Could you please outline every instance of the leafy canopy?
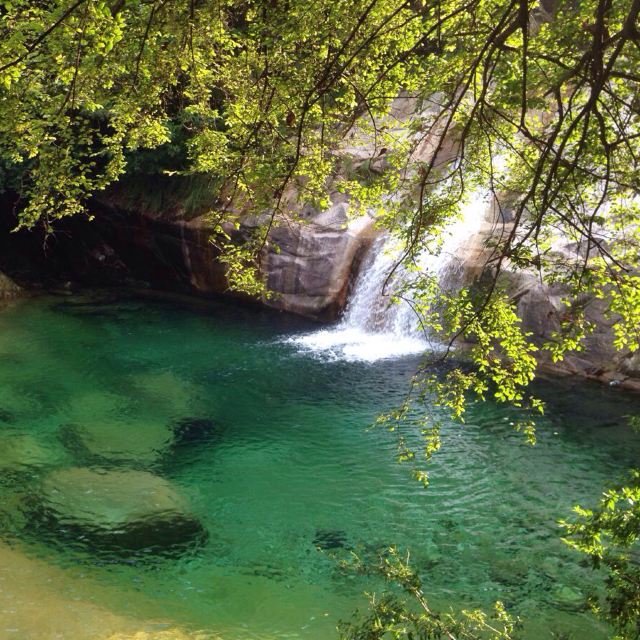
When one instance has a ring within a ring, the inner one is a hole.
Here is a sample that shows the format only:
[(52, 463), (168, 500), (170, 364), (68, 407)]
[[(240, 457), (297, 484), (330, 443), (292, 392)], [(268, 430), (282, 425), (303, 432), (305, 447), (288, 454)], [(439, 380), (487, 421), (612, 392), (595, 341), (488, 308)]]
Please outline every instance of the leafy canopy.
[[(336, 185), (351, 194), (354, 210), (377, 210), (379, 223), (405, 241), (404, 263), (410, 264), (425, 247), (436, 251), (443, 228), (459, 213), (460, 203), (478, 190), (491, 194), (506, 225), (487, 258), (488, 281), (472, 296), (446, 295), (426, 279), (413, 283), (423, 326), (450, 338), (465, 337), (476, 345), (470, 354), (480, 373), (450, 380), (460, 389), (517, 403), (529, 402), (522, 390), (532, 378), (535, 347), (519, 326), (499, 276), (511, 266), (536, 274), (544, 282), (564, 286), (568, 321), (544, 349), (556, 360), (580, 348), (592, 328), (584, 315), (583, 295), (601, 298), (615, 318), (615, 348), (638, 350), (639, 281), (638, 164), (640, 53), (638, 30), (639, 0), (508, 0), (315, 0), (1, 0), (0, 9), (0, 164), (12, 175), (20, 193), (20, 225), (53, 228), (57, 218), (86, 211), (87, 198), (118, 180), (139, 150), (165, 147), (178, 139), (185, 154), (178, 173), (212, 176), (222, 187), (211, 207), (211, 217), (231, 285), (254, 294), (265, 292), (256, 256), (270, 241), (271, 228), (296, 217), (302, 203), (326, 204), (328, 185)], [(382, 158), (383, 171), (351, 172), (344, 169), (350, 146), (360, 142), (370, 147), (371, 167)], [(229, 233), (247, 211), (263, 213), (262, 224), (236, 246)], [(399, 128), (389, 108), (399, 95), (417, 99), (411, 118)], [(558, 237), (575, 242), (574, 254), (555, 251)], [(449, 401), (455, 413), (463, 407), (459, 393)]]

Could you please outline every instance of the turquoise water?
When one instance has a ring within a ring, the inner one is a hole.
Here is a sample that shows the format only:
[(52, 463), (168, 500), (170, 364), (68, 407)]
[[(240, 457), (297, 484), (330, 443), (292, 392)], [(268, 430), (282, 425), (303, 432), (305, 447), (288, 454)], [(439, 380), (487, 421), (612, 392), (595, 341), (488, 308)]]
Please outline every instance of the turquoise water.
[[(538, 445), (531, 449), (511, 427), (513, 414), (491, 404), (472, 406), (466, 426), (445, 425), (443, 450), (436, 455), (427, 492), (410, 480), (408, 469), (395, 462), (395, 441), (387, 431), (365, 429), (378, 414), (400, 401), (419, 359), (407, 358), (368, 363), (333, 360), (300, 350), (288, 338), (313, 329), (298, 320), (228, 305), (195, 306), (180, 302), (55, 297), (21, 301), (0, 312), (0, 453), (3, 545), (54, 574), (56, 598), (92, 603), (116, 616), (190, 631), (212, 632), (229, 639), (294, 638), (316, 640), (336, 637), (336, 621), (367, 605), (363, 592), (382, 588), (376, 577), (344, 574), (331, 556), (356, 549), (370, 557), (391, 544), (411, 551), (412, 564), (421, 572), (427, 594), (437, 606), (486, 607), (499, 598), (524, 621), (528, 638), (551, 638), (562, 631), (584, 639), (606, 637), (606, 632), (585, 610), (584, 599), (598, 585), (598, 577), (558, 540), (557, 519), (567, 516), (573, 503), (591, 503), (608, 481), (639, 461), (640, 437), (626, 427), (625, 416), (640, 412), (639, 398), (596, 386), (547, 381), (538, 390), (549, 402), (548, 415), (539, 426)], [(125, 553), (69, 529), (67, 521), (42, 520), (43, 495), (59, 495), (51, 480), (64, 469), (151, 473), (178, 495), (184, 508), (207, 532), (183, 547), (160, 550), (152, 546)], [(0, 566), (0, 638), (53, 638), (44, 622), (40, 633), (19, 611), (22, 600), (36, 596), (7, 583)], [(85, 626), (87, 638), (109, 637), (107, 622), (94, 632)]]

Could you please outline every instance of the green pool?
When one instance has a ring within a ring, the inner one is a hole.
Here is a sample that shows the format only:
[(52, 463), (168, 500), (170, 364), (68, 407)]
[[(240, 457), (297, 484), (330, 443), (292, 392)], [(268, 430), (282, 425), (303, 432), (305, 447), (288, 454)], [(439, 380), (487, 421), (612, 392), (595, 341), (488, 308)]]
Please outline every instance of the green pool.
[[(376, 578), (343, 573), (332, 557), (356, 549), (371, 556), (392, 544), (411, 551), (412, 562), (424, 578), (426, 593), (438, 606), (488, 606), (498, 598), (524, 620), (528, 638), (552, 638), (563, 632), (584, 640), (606, 637), (606, 631), (584, 608), (585, 597), (597, 587), (599, 578), (559, 541), (557, 520), (568, 515), (574, 502), (593, 502), (608, 480), (639, 461), (640, 437), (627, 428), (625, 416), (640, 412), (639, 398), (596, 386), (547, 381), (538, 388), (550, 405), (533, 449), (512, 428), (510, 411), (488, 404), (472, 406), (466, 426), (446, 425), (443, 450), (434, 458), (431, 488), (423, 491), (395, 461), (393, 437), (385, 431), (365, 429), (377, 414), (399, 402), (420, 359), (414, 356), (374, 361), (346, 360), (301, 348), (293, 338), (315, 330), (301, 321), (231, 305), (192, 305), (184, 302), (102, 297), (49, 297), (16, 302), (0, 312), (0, 638), (106, 638), (137, 629), (150, 633), (169, 629), (233, 640), (280, 638), (323, 640), (336, 637), (336, 623), (367, 603), (363, 593), (383, 587)], [(148, 506), (157, 510), (149, 543), (121, 550), (117, 538), (105, 540), (91, 505), (109, 490), (109, 503), (100, 507), (100, 518), (136, 517)], [(201, 528), (185, 533), (184, 545), (163, 544), (173, 505)], [(153, 505), (141, 494), (140, 477), (158, 485), (166, 503)]]

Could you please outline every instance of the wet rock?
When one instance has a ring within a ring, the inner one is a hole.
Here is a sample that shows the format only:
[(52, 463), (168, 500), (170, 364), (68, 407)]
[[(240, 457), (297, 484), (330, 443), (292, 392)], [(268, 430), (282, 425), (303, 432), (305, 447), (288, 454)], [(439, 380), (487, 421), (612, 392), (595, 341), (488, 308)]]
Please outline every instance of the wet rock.
[[(607, 301), (594, 298), (580, 300), (580, 309), (584, 310), (585, 318), (594, 329), (585, 338), (580, 354), (570, 353), (561, 361), (553, 363), (550, 352), (541, 349), (537, 354), (541, 369), (549, 372), (594, 379), (608, 384), (612, 381), (621, 388), (640, 389), (639, 355), (617, 351), (613, 345), (615, 318), (610, 316)], [(500, 285), (509, 295), (522, 321), (522, 328), (532, 334), (532, 338), (538, 345), (550, 340), (566, 318), (571, 315), (572, 310), (565, 307), (563, 300), (568, 297), (568, 290), (561, 284), (545, 284), (540, 281), (540, 275), (535, 268), (523, 269), (508, 264), (502, 270), (499, 280)], [(512, 223), (507, 211), (492, 202), (485, 209), (481, 226), (459, 249), (460, 267), (447, 276), (447, 286), (472, 285), (476, 282), (488, 282), (496, 275), (488, 265), (495, 250), (496, 240), (511, 232)], [(555, 236), (552, 240), (552, 251), (557, 260), (572, 264), (580, 250), (570, 237)]]
[(148, 551), (159, 554), (204, 541), (206, 533), (201, 523), (191, 513), (185, 499), (165, 480), (148, 472), (129, 470), (104, 470), (75, 467), (52, 472), (44, 481), (33, 517), (47, 535), (97, 549), (109, 550), (125, 556), (136, 551)]
[(271, 236), (274, 248), (265, 254), (263, 269), (268, 275), (268, 288), (278, 294), (265, 301), (266, 305), (316, 319), (335, 320), (343, 309), (349, 292), (349, 286), (364, 254), (375, 237), (372, 220), (367, 217), (349, 220), (347, 203), (337, 203), (324, 212), (312, 211), (307, 212), (308, 223), (301, 225), (285, 225), (273, 229)]
[[(217, 259), (219, 252), (210, 240), (214, 230), (208, 215), (187, 216), (166, 206), (160, 211), (152, 212), (131, 203), (124, 189), (116, 188), (94, 205), (101, 211), (91, 226), (76, 222), (72, 234), (84, 238), (82, 247), (64, 240), (57, 248), (79, 280), (117, 284), (124, 282), (208, 296), (212, 294), (239, 295), (230, 291), (224, 265)], [(362, 255), (376, 234), (369, 216), (354, 217), (342, 195), (336, 192), (332, 196), (332, 204), (325, 212), (300, 205), (301, 222), (277, 221), (271, 232), (268, 244), (261, 256), (260, 271), (266, 275), (269, 288), (278, 294), (262, 301), (269, 306), (317, 319), (335, 320), (344, 308), (350, 283)], [(254, 233), (255, 225), (265, 220), (251, 212), (239, 211), (241, 223), (240, 231), (228, 229), (234, 239), (239, 242)]]

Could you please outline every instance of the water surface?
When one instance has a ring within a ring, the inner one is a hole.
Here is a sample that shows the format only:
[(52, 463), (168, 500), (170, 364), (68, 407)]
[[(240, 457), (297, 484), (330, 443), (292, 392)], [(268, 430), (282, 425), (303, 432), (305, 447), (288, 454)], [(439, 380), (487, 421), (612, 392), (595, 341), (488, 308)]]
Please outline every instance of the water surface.
[[(370, 362), (323, 356), (290, 338), (307, 334), (312, 327), (289, 318), (229, 305), (194, 306), (180, 303), (103, 297), (44, 298), (17, 302), (0, 313), (0, 465), (1, 469), (0, 638), (106, 638), (127, 625), (143, 629), (170, 628), (213, 633), (232, 640), (282, 638), (321, 640), (337, 637), (335, 624), (366, 604), (363, 592), (382, 588), (376, 577), (344, 574), (331, 556), (356, 550), (372, 558), (391, 544), (411, 551), (412, 562), (424, 578), (426, 594), (439, 606), (484, 607), (501, 598), (513, 613), (525, 619), (528, 638), (551, 638), (560, 631), (585, 640), (605, 637), (605, 631), (584, 608), (585, 597), (598, 585), (598, 577), (560, 542), (557, 523), (576, 502), (591, 503), (609, 480), (638, 462), (640, 438), (626, 427), (625, 416), (640, 412), (638, 398), (594, 386), (552, 382), (540, 385), (550, 409), (539, 427), (538, 445), (531, 449), (512, 428), (513, 414), (489, 403), (472, 407), (466, 426), (445, 424), (443, 450), (436, 455), (427, 492), (410, 480), (408, 469), (395, 463), (395, 441), (389, 432), (366, 429), (378, 413), (398, 404), (419, 361), (415, 356)], [(122, 555), (66, 530), (64, 525), (43, 527), (37, 509), (54, 473), (73, 468), (149, 472), (169, 483), (207, 532), (207, 538), (162, 555), (152, 548)], [(65, 634), (56, 623), (82, 604), (83, 623)]]

